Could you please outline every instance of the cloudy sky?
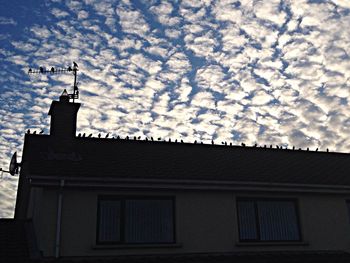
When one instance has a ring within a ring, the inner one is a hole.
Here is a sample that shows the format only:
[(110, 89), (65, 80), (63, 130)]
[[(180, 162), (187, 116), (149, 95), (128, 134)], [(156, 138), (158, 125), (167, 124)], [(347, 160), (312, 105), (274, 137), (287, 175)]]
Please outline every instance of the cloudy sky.
[[(122, 1), (79, 0), (13, 1), (1, 0), (0, 23), (0, 167), (7, 168), (11, 154), (16, 150), (21, 158), (24, 132), (28, 129), (48, 132), (49, 120), (47, 114), (51, 101), (58, 98), (64, 88), (72, 89), (72, 75), (26, 75), (29, 68), (48, 67), (67, 67), (75, 60), (79, 65), (79, 84), (82, 106), (78, 115), (78, 132), (136, 136), (147, 136), (209, 142), (213, 139), (219, 144), (224, 141), (240, 144), (277, 145), (344, 152), (350, 152), (350, 108), (349, 104), (350, 70), (350, 0), (206, 0), (160, 1), (156, 0)], [(12, 217), (13, 212), (17, 179), (4, 174), (0, 182), (0, 217)]]

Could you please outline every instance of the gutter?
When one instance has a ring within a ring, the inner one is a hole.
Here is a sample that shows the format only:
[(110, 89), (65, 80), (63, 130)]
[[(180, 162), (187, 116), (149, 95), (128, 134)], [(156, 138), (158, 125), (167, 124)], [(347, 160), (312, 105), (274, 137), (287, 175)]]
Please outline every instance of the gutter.
[(60, 181), (60, 186), (58, 194), (57, 212), (56, 227), (56, 232), (55, 251), (55, 257), (58, 258), (59, 258), (60, 254), (60, 250), (61, 234), (61, 228), (62, 212), (62, 208), (63, 192), (63, 188), (65, 181), (66, 180), (62, 179)]
[(65, 187), (81, 188), (124, 189), (136, 189), (183, 190), (216, 190), (253, 191), (276, 192), (326, 193), (333, 194), (350, 194), (350, 185), (335, 185), (325, 184), (321, 185), (315, 184), (279, 183), (269, 182), (246, 182), (230, 181), (208, 180), (196, 180), (160, 179), (123, 178), (101, 178), (71, 177), (59, 177), (35, 176), (33, 175), (28, 177), (31, 178), (31, 185), (38, 186), (57, 187), (58, 185), (57, 180), (65, 180)]

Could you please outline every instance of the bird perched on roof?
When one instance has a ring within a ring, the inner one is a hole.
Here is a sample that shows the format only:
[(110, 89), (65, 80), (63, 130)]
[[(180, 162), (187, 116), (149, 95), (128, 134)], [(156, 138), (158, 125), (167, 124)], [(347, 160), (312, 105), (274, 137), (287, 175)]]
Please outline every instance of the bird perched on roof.
[(241, 146), (244, 147), (246, 146), (245, 143), (241, 143)]
[(54, 66), (53, 68), (52, 66), (50, 72), (53, 73), (55, 72)]
[(88, 138), (92, 137), (92, 133), (88, 135)]
[(86, 133), (84, 133), (83, 132), (82, 137), (85, 137), (86, 135)]
[(110, 137), (109, 136), (109, 133), (107, 133), (105, 137), (106, 138)]
[(29, 134), (30, 134), (30, 129), (28, 129), (26, 133)]
[(141, 138), (141, 136), (138, 136), (138, 140), (142, 139)]
[(159, 142), (161, 139), (161, 137), (159, 137), (158, 140)]
[(317, 153), (318, 149), (317, 147), (315, 151), (316, 151)]
[(81, 133), (79, 133), (77, 137), (81, 137)]
[(39, 134), (43, 134), (44, 132), (42, 129), (39, 133)]
[(38, 131), (34, 131), (33, 134), (36, 134), (37, 132)]
[(211, 144), (214, 144), (214, 140), (213, 141), (212, 139)]
[(184, 142), (181, 138), (181, 143), (183, 143)]
[(99, 132), (98, 137), (99, 138), (101, 138), (101, 134)]
[(74, 61), (73, 62), (73, 67), (78, 68), (78, 64)]
[(153, 137), (151, 137), (151, 141), (154, 141)]

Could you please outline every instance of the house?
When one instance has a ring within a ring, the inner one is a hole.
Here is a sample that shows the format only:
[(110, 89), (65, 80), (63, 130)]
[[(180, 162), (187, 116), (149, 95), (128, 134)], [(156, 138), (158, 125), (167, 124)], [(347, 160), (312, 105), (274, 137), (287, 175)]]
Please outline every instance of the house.
[[(270, 148), (161, 141), (156, 139), (120, 138), (107, 138), (76, 136), (76, 121), (80, 104), (70, 102), (67, 94), (63, 94), (58, 101), (53, 101), (49, 113), (51, 117), (50, 135), (30, 134), (25, 135), (15, 214), (12, 226), (20, 225), (26, 236), (24, 245), (28, 247), (26, 256), (33, 261), (72, 262), (278, 262), (350, 262), (350, 222), (349, 218), (350, 184), (350, 155), (342, 153), (318, 152)], [(10, 228), (1, 226), (8, 222), (0, 221), (0, 232)], [(3, 246), (1, 256), (6, 252)]]

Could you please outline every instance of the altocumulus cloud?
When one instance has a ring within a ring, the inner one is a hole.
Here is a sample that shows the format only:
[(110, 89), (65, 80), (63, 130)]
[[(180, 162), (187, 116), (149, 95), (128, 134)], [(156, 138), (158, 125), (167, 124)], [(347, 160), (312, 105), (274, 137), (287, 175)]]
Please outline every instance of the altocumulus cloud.
[[(67, 75), (29, 76), (25, 73), (29, 67), (50, 66), (68, 66), (73, 60), (79, 63), (79, 81), (83, 106), (78, 117), (78, 132), (136, 136), (157, 137), (209, 142), (213, 139), (219, 143), (226, 141), (239, 144), (243, 141), (248, 145), (256, 144), (281, 145), (286, 147), (330, 149), (334, 151), (350, 152), (349, 128), (350, 42), (350, 4), (347, 0), (311, 1), (304, 0), (276, 1), (231, 0), (205, 1), (126, 1), (68, 0), (64, 1), (47, 1), (43, 4), (17, 6), (6, 4), (0, 10), (0, 56), (2, 68), (0, 75), (0, 167), (7, 167), (11, 153), (22, 148), (23, 136), (26, 129), (48, 131), (49, 121), (47, 113), (51, 100), (57, 99), (63, 88), (71, 87), (72, 77)], [(17, 179), (5, 175), (0, 184), (0, 217), (12, 217)]]

